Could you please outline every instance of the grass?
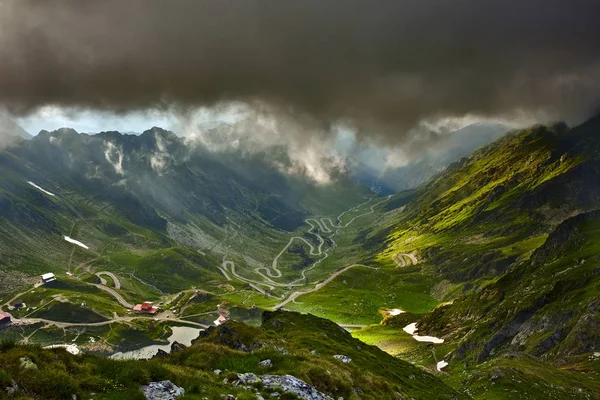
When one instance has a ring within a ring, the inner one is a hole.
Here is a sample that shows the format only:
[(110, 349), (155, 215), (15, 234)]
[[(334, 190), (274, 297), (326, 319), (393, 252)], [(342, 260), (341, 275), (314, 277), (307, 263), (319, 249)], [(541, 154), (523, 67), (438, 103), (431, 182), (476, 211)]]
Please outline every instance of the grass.
[(373, 345), (394, 356), (401, 356), (405, 353), (412, 352), (417, 346), (426, 346), (423, 344), (418, 342), (400, 328), (392, 328), (382, 325), (371, 325), (351, 332), (352, 336), (369, 345)]
[[(74, 356), (61, 349), (44, 350), (33, 346), (19, 346), (6, 342), (0, 343), (0, 384), (7, 385), (14, 379), (21, 389), (22, 398), (70, 398), (73, 394), (86, 399), (93, 391), (100, 399), (141, 398), (140, 386), (149, 382), (169, 379), (186, 390), (185, 397), (191, 399), (218, 398), (229, 393), (239, 399), (255, 399), (253, 391), (232, 384), (238, 372), (253, 372), (259, 374), (292, 374), (335, 398), (343, 397), (349, 400), (395, 398), (398, 394), (418, 399), (466, 398), (428, 373), (388, 355), (377, 348), (360, 342), (331, 322), (300, 314), (279, 312), (266, 315), (262, 328), (254, 328), (241, 323), (228, 323), (221, 327), (212, 329), (191, 347), (163, 358), (144, 361), (120, 361), (89, 355)], [(28, 356), (38, 367), (34, 370), (21, 370), (19, 360)], [(333, 358), (333, 354), (344, 354), (353, 359), (348, 365)], [(267, 358), (272, 361), (272, 368), (260, 367), (258, 363)], [(272, 391), (258, 385), (256, 389), (269, 398)], [(241, 343), (255, 350), (251, 352), (238, 350)], [(220, 376), (212, 371), (218, 368), (224, 371)], [(360, 388), (360, 398), (356, 393)]]
[(436, 306), (437, 302), (430, 294), (433, 280), (420, 272), (419, 268), (413, 267), (402, 269), (381, 268), (377, 270), (355, 267), (340, 275), (320, 290), (300, 297), (294, 303), (288, 303), (287, 307), (299, 311), (306, 312), (341, 323), (356, 324), (371, 324), (379, 322), (381, 318), (379, 310), (383, 308), (399, 308), (405, 311), (420, 313), (430, 310)]

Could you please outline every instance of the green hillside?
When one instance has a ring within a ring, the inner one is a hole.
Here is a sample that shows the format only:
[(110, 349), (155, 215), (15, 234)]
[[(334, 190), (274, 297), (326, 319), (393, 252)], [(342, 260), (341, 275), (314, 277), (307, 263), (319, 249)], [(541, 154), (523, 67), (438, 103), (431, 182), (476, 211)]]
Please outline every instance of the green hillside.
[[(378, 250), (377, 260), (383, 267), (392, 265), (401, 275), (417, 268), (394, 265), (393, 256), (409, 254), (418, 259), (418, 267), (424, 278), (433, 280), (429, 293), (441, 303), (431, 311), (405, 308), (409, 313), (386, 317), (382, 325), (371, 326), (354, 332), (355, 336), (426, 367), (443, 358), (449, 364), (444, 370), (443, 379), (477, 398), (599, 398), (600, 388), (597, 384), (598, 368), (598, 294), (600, 290), (597, 232), (600, 216), (595, 210), (600, 203), (599, 146), (600, 118), (571, 129), (559, 124), (550, 128), (541, 126), (514, 132), (455, 164), (411, 195), (413, 199), (392, 215), (393, 209), (388, 214), (395, 222), (381, 228), (365, 231), (366, 245)], [(415, 321), (418, 334), (445, 339), (443, 344), (416, 343), (402, 328)]]
[[(99, 399), (145, 399), (140, 388), (152, 381), (169, 380), (185, 389), (185, 399), (219, 398), (223, 395), (231, 395), (240, 400), (272, 397), (270, 393), (279, 392), (282, 399), (298, 398), (277, 387), (271, 387), (260, 381), (252, 385), (239, 385), (239, 374), (253, 373), (257, 375), (291, 375), (304, 381), (317, 391), (335, 398), (356, 399), (468, 399), (430, 374), (387, 354), (375, 347), (365, 345), (331, 322), (310, 316), (285, 312), (265, 313), (261, 329), (232, 322), (208, 330), (190, 347), (149, 361), (118, 361), (89, 355), (73, 356), (62, 349), (44, 350), (31, 346), (18, 346), (5, 342), (0, 345), (0, 386), (19, 386), (17, 397), (22, 399), (45, 398), (71, 398), (72, 394), (84, 399), (92, 395)], [(23, 357), (29, 358), (35, 367), (21, 368)], [(347, 364), (337, 359), (333, 355), (343, 355), (351, 359)], [(270, 360), (270, 366), (259, 366), (262, 360)], [(6, 398), (6, 391), (0, 391), (0, 398)]]

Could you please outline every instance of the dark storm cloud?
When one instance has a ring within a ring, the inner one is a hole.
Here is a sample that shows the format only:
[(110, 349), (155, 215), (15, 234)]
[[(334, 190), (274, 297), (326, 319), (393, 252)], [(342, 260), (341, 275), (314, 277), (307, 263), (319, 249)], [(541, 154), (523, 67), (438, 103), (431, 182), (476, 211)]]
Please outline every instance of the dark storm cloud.
[(97, 0), (51, 1), (8, 0), (0, 3), (0, 101), (14, 113), (24, 114), (46, 104), (124, 111), (154, 107), (190, 107), (238, 100), (260, 104), (278, 112), (289, 112), (325, 124), (342, 121), (364, 130), (379, 130), (386, 139), (424, 118), (471, 113), (494, 116), (520, 110), (546, 113), (554, 118), (580, 118), (590, 115), (600, 103), (600, 2), (596, 0), (457, 0), (301, 1)]

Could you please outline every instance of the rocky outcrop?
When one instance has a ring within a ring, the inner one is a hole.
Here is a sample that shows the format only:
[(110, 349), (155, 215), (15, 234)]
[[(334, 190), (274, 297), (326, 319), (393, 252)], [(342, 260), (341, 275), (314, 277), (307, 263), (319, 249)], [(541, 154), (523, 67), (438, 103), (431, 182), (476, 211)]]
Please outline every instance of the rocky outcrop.
[(185, 391), (184, 389), (175, 385), (171, 381), (168, 380), (160, 382), (152, 382), (148, 385), (142, 386), (142, 390), (147, 400), (173, 400), (179, 397), (184, 395)]
[(238, 380), (233, 384), (238, 385), (248, 385), (260, 383), (265, 387), (276, 389), (293, 394), (304, 400), (333, 400), (333, 398), (325, 394), (318, 391), (317, 389), (303, 381), (291, 375), (264, 375), (258, 376), (252, 373), (248, 373), (246, 374), (238, 374)]

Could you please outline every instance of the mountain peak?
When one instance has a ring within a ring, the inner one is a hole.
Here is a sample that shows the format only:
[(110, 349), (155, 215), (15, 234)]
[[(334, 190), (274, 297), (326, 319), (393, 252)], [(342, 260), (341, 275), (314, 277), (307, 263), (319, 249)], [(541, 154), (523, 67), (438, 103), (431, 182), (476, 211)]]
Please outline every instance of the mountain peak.
[(43, 136), (48, 135), (57, 137), (58, 136), (66, 136), (66, 137), (70, 136), (79, 135), (79, 132), (72, 128), (67, 127), (63, 127), (56, 130), (50, 132), (46, 130), (41, 130), (38, 134), (38, 135)]
[(165, 129), (160, 127), (155, 126), (150, 129), (145, 131), (140, 135), (143, 136), (157, 135), (163, 138), (178, 138), (178, 136), (174, 133)]

